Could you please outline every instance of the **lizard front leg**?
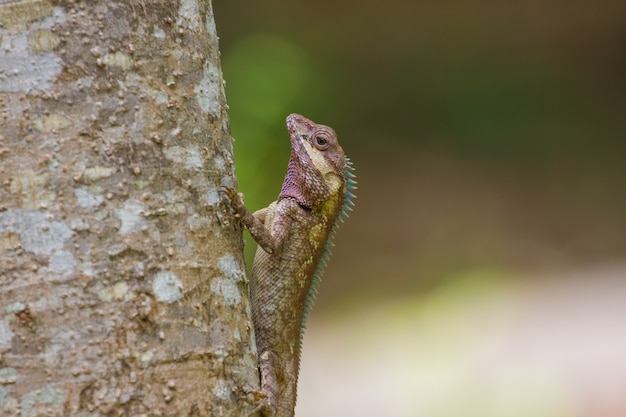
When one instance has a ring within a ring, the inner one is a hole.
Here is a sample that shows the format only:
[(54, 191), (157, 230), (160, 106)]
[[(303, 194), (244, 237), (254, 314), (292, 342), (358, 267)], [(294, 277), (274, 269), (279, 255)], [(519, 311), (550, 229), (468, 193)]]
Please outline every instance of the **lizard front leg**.
[(257, 243), (267, 252), (271, 254), (275, 252), (280, 243), (277, 240), (265, 226), (265, 220), (267, 213), (267, 207), (252, 213), (246, 208), (242, 201), (241, 197), (237, 191), (233, 189), (224, 187), (223, 190), (230, 200), (231, 206), (238, 217)]

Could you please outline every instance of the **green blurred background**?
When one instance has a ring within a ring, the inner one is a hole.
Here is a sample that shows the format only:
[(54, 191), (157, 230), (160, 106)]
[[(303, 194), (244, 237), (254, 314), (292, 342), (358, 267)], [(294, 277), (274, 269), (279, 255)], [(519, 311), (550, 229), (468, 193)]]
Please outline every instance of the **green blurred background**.
[[(359, 184), (357, 208), (337, 235), (337, 246), (322, 284), (305, 343), (298, 415), (497, 416), (625, 416), (626, 412), (626, 357), (611, 354), (626, 350), (626, 228), (626, 1), (617, 1), (414, 1), (392, 0), (386, 2), (269, 0), (260, 3), (231, 0), (214, 3), (240, 188), (250, 209), (264, 207), (278, 195), (290, 151), (283, 119), (294, 111), (336, 129), (344, 149), (355, 164)], [(386, 366), (371, 369), (369, 389), (343, 378), (363, 370), (353, 352), (367, 364), (380, 363), (382, 352), (370, 338), (385, 333), (386, 357), (413, 357), (389, 377)], [(480, 371), (465, 381), (450, 364), (473, 363), (478, 359), (459, 347), (475, 343), (490, 380)], [(526, 361), (520, 359), (521, 342), (538, 343)], [(345, 357), (345, 364), (314, 375), (332, 358)], [(330, 395), (329, 379), (345, 382), (340, 395)], [(432, 381), (450, 380), (425, 398)], [(385, 407), (393, 402), (407, 405), (390, 413)], [(492, 323), (497, 317), (511, 318), (504, 327)], [(378, 388), (386, 375), (388, 395)], [(336, 343), (356, 328), (364, 331)], [(436, 336), (420, 327), (440, 329)], [(484, 339), (500, 341), (483, 347)], [(582, 350), (582, 341), (596, 341)], [(569, 355), (577, 360), (558, 362)], [(400, 330), (389, 335), (389, 326)]]

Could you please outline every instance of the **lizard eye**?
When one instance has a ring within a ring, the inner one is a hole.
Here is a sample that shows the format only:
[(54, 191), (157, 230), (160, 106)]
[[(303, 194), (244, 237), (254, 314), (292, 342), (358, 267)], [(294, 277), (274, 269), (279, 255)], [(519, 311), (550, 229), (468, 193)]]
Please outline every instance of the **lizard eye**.
[(319, 135), (314, 138), (315, 140), (316, 147), (321, 150), (325, 150), (326, 149), (329, 147), (329, 142), (327, 138), (321, 135)]

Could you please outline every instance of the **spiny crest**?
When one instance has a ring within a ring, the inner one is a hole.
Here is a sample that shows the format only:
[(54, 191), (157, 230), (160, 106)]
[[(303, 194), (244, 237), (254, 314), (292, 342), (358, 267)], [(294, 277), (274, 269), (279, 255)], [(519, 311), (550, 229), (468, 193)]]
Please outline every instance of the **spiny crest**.
[[(340, 222), (344, 222), (345, 218), (348, 217), (348, 212), (353, 210), (354, 204), (353, 200), (357, 196), (352, 192), (357, 189), (356, 175), (354, 173), (354, 168), (350, 159), (345, 156), (346, 170), (346, 177), (345, 192), (342, 206), (336, 219), (332, 227), (327, 240), (319, 263), (315, 272), (314, 271), (312, 282), (307, 295), (304, 308), (304, 312), (300, 328), (304, 329), (308, 318), (308, 315), (312, 308), (318, 291), (319, 284), (328, 261), (332, 253), (330, 248), (335, 245), (332, 241), (337, 230)], [(304, 333), (301, 332), (301, 339)]]

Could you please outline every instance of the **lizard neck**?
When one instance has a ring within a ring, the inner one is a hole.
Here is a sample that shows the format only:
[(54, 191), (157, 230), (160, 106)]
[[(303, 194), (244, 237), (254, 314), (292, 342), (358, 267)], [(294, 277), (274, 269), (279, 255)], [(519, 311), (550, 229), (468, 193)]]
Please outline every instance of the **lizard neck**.
[(278, 198), (293, 198), (300, 205), (309, 208), (313, 208), (321, 205), (330, 197), (331, 191), (328, 185), (320, 175), (316, 172), (311, 172), (311, 169), (306, 167), (301, 164), (298, 158), (294, 158), (293, 155), (289, 162), (288, 169)]

